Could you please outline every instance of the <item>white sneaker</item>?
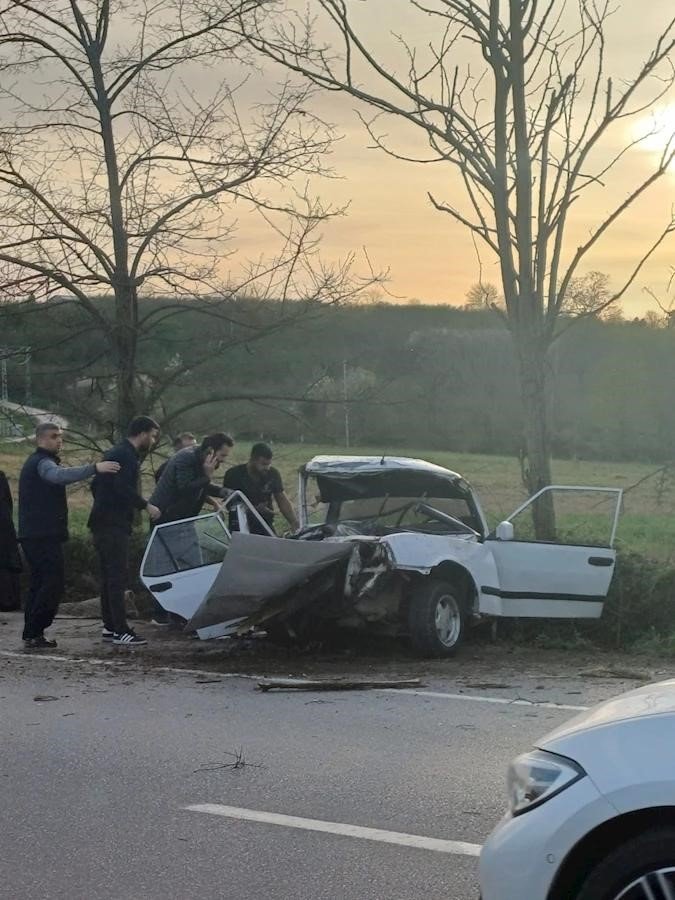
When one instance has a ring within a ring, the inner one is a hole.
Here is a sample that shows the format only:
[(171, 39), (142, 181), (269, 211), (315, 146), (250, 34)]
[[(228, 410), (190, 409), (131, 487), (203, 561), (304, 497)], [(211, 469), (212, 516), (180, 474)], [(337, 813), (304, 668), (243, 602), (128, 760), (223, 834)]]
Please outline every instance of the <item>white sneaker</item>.
[(130, 628), (129, 630), (123, 633), (115, 633), (112, 641), (114, 645), (135, 646), (147, 645), (147, 640), (135, 634)]

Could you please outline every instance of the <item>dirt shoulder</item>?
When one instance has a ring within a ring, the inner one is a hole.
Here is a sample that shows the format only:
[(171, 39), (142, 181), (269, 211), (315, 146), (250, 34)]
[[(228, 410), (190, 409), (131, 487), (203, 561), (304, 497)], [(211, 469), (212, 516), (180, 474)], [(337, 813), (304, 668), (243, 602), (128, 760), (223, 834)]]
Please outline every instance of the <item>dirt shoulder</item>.
[[(555, 651), (504, 644), (472, 641), (452, 660), (421, 660), (414, 657), (400, 643), (372, 641), (337, 650), (314, 648), (304, 651), (277, 646), (263, 637), (250, 640), (197, 641), (186, 634), (140, 622), (137, 630), (148, 638), (148, 646), (131, 650), (101, 643), (99, 620), (58, 618), (50, 632), (59, 646), (50, 655), (94, 662), (105, 671), (157, 672), (170, 670), (258, 676), (306, 676), (330, 678), (420, 678), (429, 689), (495, 696), (574, 705), (592, 703), (650, 681), (675, 677), (675, 664), (604, 651)], [(24, 655), (21, 637), (22, 616), (18, 613), (0, 614), (0, 654), (7, 660)]]

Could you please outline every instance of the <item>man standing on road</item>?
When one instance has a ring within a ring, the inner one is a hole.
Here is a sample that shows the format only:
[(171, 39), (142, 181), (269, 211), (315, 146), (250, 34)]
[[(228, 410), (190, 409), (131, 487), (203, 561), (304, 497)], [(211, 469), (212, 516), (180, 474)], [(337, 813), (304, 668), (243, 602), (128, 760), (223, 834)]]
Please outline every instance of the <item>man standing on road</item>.
[(102, 638), (117, 645), (136, 646), (147, 644), (146, 640), (135, 634), (127, 623), (124, 597), (128, 568), (130, 538), (135, 510), (146, 510), (152, 522), (160, 518), (160, 510), (139, 494), (140, 456), (150, 451), (156, 442), (159, 432), (158, 423), (146, 416), (140, 416), (130, 422), (127, 438), (104, 454), (104, 459), (119, 463), (117, 474), (101, 474), (96, 476), (92, 484), (94, 500), (88, 523), (100, 561), (101, 577), (101, 604), (103, 624)]
[(27, 649), (56, 648), (56, 641), (45, 638), (44, 631), (53, 623), (64, 589), (64, 568), (63, 545), (68, 539), (68, 514), (66, 485), (85, 480), (93, 476), (112, 477), (120, 470), (120, 464), (115, 461), (105, 461), (78, 467), (61, 467), (59, 456), (63, 443), (63, 434), (60, 426), (52, 423), (41, 423), (36, 430), (36, 451), (24, 462), (19, 481), (19, 537), (30, 571), (30, 590), (24, 604), (25, 620), (23, 639)]
[[(253, 445), (248, 463), (230, 468), (224, 476), (224, 487), (244, 494), (270, 528), (274, 531), (274, 514), (273, 501), (276, 501), (278, 507), (288, 523), (292, 531), (298, 531), (299, 524), (293, 508), (284, 490), (281, 476), (278, 470), (272, 466), (273, 450), (268, 444), (260, 442)], [(256, 534), (267, 534), (256, 517), (249, 514), (249, 530)]]
[[(189, 432), (183, 432), (173, 440), (173, 450), (174, 454), (178, 453), (180, 450), (197, 446), (197, 441), (194, 435)], [(166, 458), (154, 473), (155, 483), (158, 483), (170, 460)]]

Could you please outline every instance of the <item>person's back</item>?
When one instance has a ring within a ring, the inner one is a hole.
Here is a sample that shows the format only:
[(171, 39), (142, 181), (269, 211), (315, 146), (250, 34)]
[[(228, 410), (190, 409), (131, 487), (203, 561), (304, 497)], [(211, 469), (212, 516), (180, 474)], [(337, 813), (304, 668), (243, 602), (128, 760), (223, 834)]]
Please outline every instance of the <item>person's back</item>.
[(186, 490), (185, 483), (189, 484), (199, 479), (202, 474), (198, 448), (184, 448), (175, 453), (164, 465), (161, 475), (151, 496), (151, 502), (162, 510), (161, 523), (175, 520), (179, 518), (187, 518), (198, 513), (192, 511), (195, 505), (195, 501), (190, 491)]
[(126, 532), (131, 530), (134, 512), (145, 508), (146, 503), (138, 492), (138, 483), (140, 468), (140, 461), (137, 452), (129, 441), (125, 439), (105, 452), (102, 456), (104, 460), (117, 462), (121, 469), (115, 474), (97, 474), (92, 481), (91, 488), (93, 503), (87, 526), (94, 531), (103, 528), (118, 528)]
[(68, 511), (65, 485), (49, 483), (42, 478), (39, 471), (42, 461), (53, 460), (58, 464), (59, 456), (41, 447), (37, 447), (33, 453), (27, 458), (21, 470), (19, 481), (19, 540), (53, 539), (65, 543), (68, 538)]
[(0, 611), (11, 611), (20, 609), (20, 574), (23, 569), (13, 519), (13, 499), (9, 483), (4, 472), (0, 471)]

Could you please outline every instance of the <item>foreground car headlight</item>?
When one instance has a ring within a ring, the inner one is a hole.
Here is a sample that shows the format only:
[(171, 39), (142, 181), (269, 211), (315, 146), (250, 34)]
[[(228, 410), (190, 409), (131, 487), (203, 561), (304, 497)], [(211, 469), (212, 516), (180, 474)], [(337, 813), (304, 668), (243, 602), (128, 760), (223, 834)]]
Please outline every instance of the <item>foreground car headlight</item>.
[(584, 770), (572, 760), (543, 751), (536, 750), (523, 755), (514, 760), (509, 767), (507, 778), (510, 810), (514, 816), (534, 808), (550, 799), (585, 776)]

